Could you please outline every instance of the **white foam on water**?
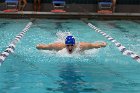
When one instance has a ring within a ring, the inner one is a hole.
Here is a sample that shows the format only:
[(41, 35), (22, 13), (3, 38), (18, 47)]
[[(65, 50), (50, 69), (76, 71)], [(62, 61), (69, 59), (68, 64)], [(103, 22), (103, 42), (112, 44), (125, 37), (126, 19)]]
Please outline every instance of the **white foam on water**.
[(65, 48), (61, 50), (56, 53), (57, 56), (62, 57), (78, 57), (82, 54), (81, 53), (78, 49), (78, 48), (75, 49), (72, 54), (70, 54), (68, 53), (66, 48)]
[(51, 50), (41, 50), (41, 52), (46, 54), (53, 55), (57, 53), (57, 51)]
[(97, 56), (99, 51), (100, 51), (100, 47), (99, 49), (92, 49), (86, 50), (84, 51), (85, 55), (92, 56)]
[(140, 63), (140, 59), (136, 60)]
[(41, 50), (42, 53), (44, 53), (48, 55), (54, 55), (60, 57), (74, 57), (75, 58), (85, 56), (90, 56), (88, 57), (93, 56), (97, 56), (100, 49), (91, 49), (83, 51), (81, 51), (77, 48), (74, 50), (72, 54), (69, 54), (66, 49), (66, 48), (63, 49), (58, 51), (50, 50)]
[(55, 42), (65, 42), (65, 38), (70, 35), (73, 35), (69, 32), (62, 32), (60, 29), (56, 34), (58, 38), (57, 39)]

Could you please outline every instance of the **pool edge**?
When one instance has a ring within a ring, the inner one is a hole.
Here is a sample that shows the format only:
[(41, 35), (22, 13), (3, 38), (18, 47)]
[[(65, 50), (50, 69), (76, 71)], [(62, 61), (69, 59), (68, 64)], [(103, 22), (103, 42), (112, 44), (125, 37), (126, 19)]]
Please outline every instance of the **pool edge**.
[(33, 12), (29, 11), (19, 12), (2, 12), (1, 10), (0, 14), (0, 18), (13, 18), (17, 19), (21, 18), (19, 19), (24, 18), (40, 18), (55, 19), (79, 19), (83, 18), (94, 19), (109, 20), (118, 19), (134, 19), (139, 20), (140, 18), (140, 13), (117, 13), (107, 14), (103, 14), (88, 12), (69, 12), (61, 13), (45, 12)]

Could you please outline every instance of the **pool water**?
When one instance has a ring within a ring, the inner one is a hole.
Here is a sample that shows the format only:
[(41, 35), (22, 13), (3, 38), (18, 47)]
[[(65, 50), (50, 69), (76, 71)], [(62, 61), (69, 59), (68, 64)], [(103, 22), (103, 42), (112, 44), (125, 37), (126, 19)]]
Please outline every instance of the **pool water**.
[[(0, 93), (139, 93), (140, 91), (140, 63), (139, 63), (128, 56), (122, 55), (115, 46), (115, 45), (89, 27), (88, 25), (83, 22), (79, 20), (56, 20), (36, 19), (30, 29), (21, 40), (22, 41), (18, 43), (14, 53), (9, 56), (4, 62), (0, 68)], [(140, 20), (131, 21), (121, 20), (106, 21), (90, 20), (91, 23), (98, 27), (103, 31), (107, 33), (113, 37), (129, 49), (140, 55), (140, 31), (139, 33), (140, 25)], [(41, 51), (36, 49), (36, 45), (42, 43), (64, 42), (64, 38), (71, 33), (75, 37), (77, 42), (97, 42), (103, 41), (107, 42), (107, 47), (104, 48), (87, 50), (82, 53), (75, 53), (71, 55), (67, 54), (66, 51), (62, 50), (58, 52), (54, 51)], [(22, 30), (30, 20), (24, 20), (0, 19), (0, 48), (1, 52), (3, 51), (16, 35), (22, 31)]]

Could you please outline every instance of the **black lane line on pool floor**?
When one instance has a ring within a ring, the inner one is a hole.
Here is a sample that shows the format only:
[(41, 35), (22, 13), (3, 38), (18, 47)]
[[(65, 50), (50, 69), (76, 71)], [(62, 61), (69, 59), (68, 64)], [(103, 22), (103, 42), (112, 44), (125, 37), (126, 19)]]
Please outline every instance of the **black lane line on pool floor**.
[(13, 53), (15, 49), (16, 45), (21, 39), (29, 29), (31, 26), (33, 22), (34, 21), (36, 20), (32, 20), (32, 21), (28, 23), (24, 29), (23, 28), (22, 32), (19, 33), (15, 38), (8, 46), (5, 51), (3, 51), (0, 55), (0, 67), (4, 61), (10, 54), (11, 53)]
[(123, 52), (123, 55), (125, 55), (129, 56), (135, 60), (140, 63), (140, 56), (136, 54), (132, 51), (131, 50), (127, 50), (125, 46), (124, 46), (116, 40), (114, 38), (113, 39), (111, 35), (110, 37), (110, 35), (106, 33), (101, 30), (99, 29), (101, 28), (98, 28), (92, 24), (86, 21), (87, 20), (81, 20), (88, 25), (90, 27), (100, 34), (102, 35), (110, 41), (115, 44), (115, 45), (119, 50), (122, 54)]

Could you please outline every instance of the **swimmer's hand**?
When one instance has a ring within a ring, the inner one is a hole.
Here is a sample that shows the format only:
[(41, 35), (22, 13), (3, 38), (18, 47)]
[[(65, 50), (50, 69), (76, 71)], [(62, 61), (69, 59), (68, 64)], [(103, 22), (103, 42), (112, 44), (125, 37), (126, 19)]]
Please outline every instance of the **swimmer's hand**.
[(102, 47), (106, 47), (107, 43), (105, 42), (103, 42), (99, 45)]
[(40, 49), (39, 45), (39, 44), (35, 46), (37, 47), (35, 48)]

